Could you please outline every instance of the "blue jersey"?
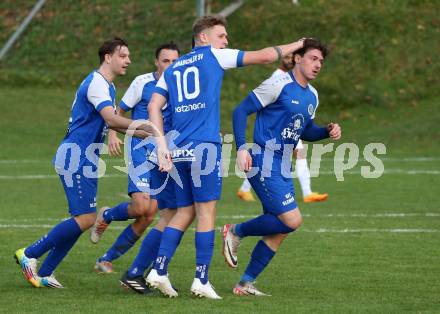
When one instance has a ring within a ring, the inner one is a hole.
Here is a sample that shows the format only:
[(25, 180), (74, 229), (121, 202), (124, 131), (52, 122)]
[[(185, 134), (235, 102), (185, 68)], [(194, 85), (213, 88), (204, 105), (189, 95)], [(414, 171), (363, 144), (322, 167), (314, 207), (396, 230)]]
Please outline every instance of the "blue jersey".
[[(126, 112), (132, 110), (132, 120), (146, 119), (145, 120), (149, 118), (148, 111), (148, 105), (157, 82), (157, 79), (154, 72), (138, 76), (134, 79), (130, 86), (127, 90), (122, 99), (120, 103), (120, 107)], [(167, 105), (162, 110), (164, 122), (164, 131), (167, 132), (171, 129), (171, 113)]]
[(282, 153), (285, 145), (296, 146), (307, 124), (313, 120), (319, 103), (317, 91), (309, 83), (305, 88), (297, 83), (291, 71), (287, 73), (273, 76), (265, 81), (250, 93), (250, 97), (258, 109), (254, 131), (254, 142), (262, 147), (271, 148), (277, 153)]
[(155, 91), (167, 98), (172, 116), (172, 129), (178, 131), (179, 135), (175, 141), (176, 145), (186, 142), (194, 141), (220, 143), (220, 91), (225, 70), (242, 66), (244, 52), (238, 50), (226, 49), (216, 49), (209, 46), (195, 47), (190, 53), (179, 57), (164, 73), (157, 83)]
[(67, 133), (63, 140), (57, 152), (61, 156), (67, 152), (59, 151), (63, 144), (73, 144), (81, 150), (76, 150), (66, 155), (66, 160), (58, 161), (63, 163), (55, 166), (62, 167), (69, 163), (72, 154), (81, 154), (74, 158), (77, 162), (79, 157), (79, 169), (87, 160), (96, 166), (98, 155), (95, 151), (97, 147), (90, 144), (98, 144), (98, 148), (103, 142), (107, 131), (107, 127), (99, 112), (106, 106), (115, 106), (115, 88), (113, 83), (109, 83), (99, 72), (95, 70), (87, 76), (78, 89), (72, 106)]

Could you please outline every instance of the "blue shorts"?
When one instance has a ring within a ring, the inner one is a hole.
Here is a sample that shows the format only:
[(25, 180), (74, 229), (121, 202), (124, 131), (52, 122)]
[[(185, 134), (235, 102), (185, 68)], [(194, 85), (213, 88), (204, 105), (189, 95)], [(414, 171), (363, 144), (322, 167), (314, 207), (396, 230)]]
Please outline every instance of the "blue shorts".
[(65, 176), (60, 175), (60, 179), (62, 183), (64, 189), (68, 204), (69, 212), (72, 216), (76, 216), (91, 213), (96, 212), (96, 204), (97, 188), (98, 178), (88, 178), (83, 175), (82, 171), (73, 174), (71, 178), (74, 179), (70, 182), (66, 182)]
[(256, 193), (262, 204), (264, 213), (269, 213), (277, 216), (298, 207), (295, 198), (295, 192), (292, 178), (288, 178), (282, 175), (281, 166), (281, 158), (274, 157), (270, 170), (267, 165), (263, 165), (263, 154), (251, 155), (252, 157), (252, 166), (261, 169), (253, 176), (248, 178), (249, 182)]
[(154, 165), (150, 162), (147, 159), (149, 152), (150, 147), (148, 145), (140, 147), (136, 149), (135, 148), (136, 145), (141, 142), (138, 138), (133, 138), (131, 142), (131, 146), (132, 146), (130, 151), (128, 171), (129, 171), (128, 180), (128, 195), (139, 192), (144, 193), (150, 193), (151, 176), (150, 172)]
[(157, 200), (159, 210), (166, 209), (177, 209), (175, 193), (174, 181), (168, 172), (161, 172), (156, 165), (150, 172), (151, 176), (150, 194), (151, 198)]
[[(193, 143), (184, 149), (176, 149), (172, 151), (173, 161), (177, 171), (176, 176), (178, 180), (174, 182), (177, 207), (184, 207), (192, 205), (195, 202), (206, 202), (214, 200), (219, 200), (221, 195), (222, 182), (221, 169), (221, 144), (217, 143), (204, 143), (193, 141)], [(182, 143), (181, 147), (186, 146)]]

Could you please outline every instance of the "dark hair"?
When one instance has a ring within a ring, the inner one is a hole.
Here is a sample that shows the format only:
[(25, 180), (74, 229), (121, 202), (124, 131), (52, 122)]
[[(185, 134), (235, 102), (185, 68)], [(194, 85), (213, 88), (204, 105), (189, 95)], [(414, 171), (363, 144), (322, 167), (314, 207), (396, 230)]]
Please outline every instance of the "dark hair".
[(303, 57), (305, 53), (309, 50), (314, 49), (318, 49), (322, 54), (324, 59), (325, 59), (329, 52), (327, 46), (318, 39), (312, 38), (306, 38), (304, 41), (304, 47), (294, 52), (293, 55), (298, 54), (302, 57)]
[(192, 28), (193, 34), (193, 39), (194, 37), (197, 42), (197, 37), (202, 31), (206, 29), (211, 28), (217, 25), (221, 25), (225, 27), (227, 26), (227, 23), (226, 18), (220, 15), (206, 15), (208, 16), (203, 16), (196, 19), (194, 23)]
[(98, 53), (101, 65), (104, 62), (106, 53), (107, 54), (113, 54), (117, 48), (118, 47), (124, 47), (122, 46), (128, 47), (128, 45), (124, 40), (120, 38), (115, 36), (115, 37), (111, 39), (104, 42), (99, 49)]
[(158, 58), (160, 53), (163, 49), (174, 50), (178, 52), (179, 55), (180, 53), (179, 46), (172, 41), (171, 42), (163, 44), (158, 47), (157, 48), (155, 52), (155, 56), (157, 60)]

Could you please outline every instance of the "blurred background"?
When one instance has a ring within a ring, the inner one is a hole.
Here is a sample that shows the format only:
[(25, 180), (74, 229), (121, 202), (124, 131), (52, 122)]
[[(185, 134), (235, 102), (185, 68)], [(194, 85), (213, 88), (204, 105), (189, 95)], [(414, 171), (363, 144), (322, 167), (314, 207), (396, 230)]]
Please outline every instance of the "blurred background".
[[(440, 41), (439, 2), (427, 0), (346, 1), (342, 0), (261, 1), (238, 1), (242, 5), (228, 17), (229, 47), (250, 50), (288, 42), (307, 36), (317, 37), (329, 44), (331, 52), (319, 77), (313, 84), (319, 92), (321, 105), (318, 112), (318, 121), (338, 120), (344, 127), (344, 140), (357, 143), (382, 142), (388, 146), (388, 153), (424, 155), (436, 155), (439, 151), (440, 130), (437, 126), (440, 121), (439, 99)], [(8, 138), (18, 139), (32, 122), (28, 119), (39, 119), (38, 128), (32, 135), (39, 143), (31, 150), (42, 158), (50, 147), (53, 152), (60, 138), (46, 139), (48, 134), (62, 134), (76, 87), (90, 71), (98, 66), (97, 49), (104, 40), (114, 35), (122, 36), (129, 44), (132, 62), (127, 75), (115, 81), (120, 99), (133, 78), (140, 74), (154, 70), (154, 50), (159, 44), (173, 40), (181, 46), (183, 53), (190, 50), (191, 26), (203, 1), (208, 12), (217, 13), (237, 1), (218, 0), (144, 1), (110, 0), (88, 1), (59, 1), (47, 0), (26, 29), (0, 61), (0, 104), (3, 114), (0, 138), (4, 141)], [(222, 128), (224, 132), (231, 132), (231, 111), (246, 95), (276, 68), (274, 64), (231, 71), (227, 73), (222, 92)], [(30, 0), (3, 0), (0, 4), (0, 45), (3, 46), (38, 1)], [(0, 159), (6, 159), (17, 154), (25, 154), (18, 147), (1, 146)]]

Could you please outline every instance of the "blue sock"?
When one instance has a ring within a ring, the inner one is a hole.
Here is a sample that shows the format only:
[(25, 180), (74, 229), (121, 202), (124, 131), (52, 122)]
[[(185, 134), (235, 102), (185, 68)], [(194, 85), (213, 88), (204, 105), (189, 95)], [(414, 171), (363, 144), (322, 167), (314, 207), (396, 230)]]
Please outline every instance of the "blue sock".
[(208, 275), (209, 267), (213, 254), (215, 236), (215, 232), (216, 231), (212, 230), (207, 232), (196, 232), (195, 235), (196, 259), (196, 267), (195, 278), (199, 278), (203, 285), (208, 282)]
[(292, 232), (296, 229), (293, 229), (284, 224), (279, 218), (273, 215), (269, 214), (264, 214), (245, 222), (235, 225), (234, 233), (238, 236), (242, 238), (248, 236), (264, 236), (278, 234), (283, 234)]
[(124, 254), (135, 244), (139, 237), (133, 230), (131, 223), (130, 225), (125, 228), (119, 236), (111, 247), (103, 256), (98, 259), (99, 262), (103, 261), (107, 261), (111, 262), (111, 261), (116, 259)]
[(38, 272), (39, 277), (43, 277), (50, 276), (68, 253), (80, 237), (81, 233), (80, 233), (75, 237), (71, 238), (70, 240), (57, 245), (53, 248), (45, 259), (43, 263)]
[(127, 218), (130, 218), (128, 214), (128, 208), (129, 204), (128, 202), (124, 202), (112, 208), (106, 210), (103, 215), (104, 220), (106, 223), (110, 223), (113, 221), (125, 221), (129, 219)]
[(154, 267), (157, 271), (159, 275), (166, 275), (168, 271), (168, 264), (173, 256), (180, 242), (184, 232), (180, 230), (170, 227), (166, 227), (163, 233), (160, 246), (157, 257)]
[(27, 247), (25, 251), (25, 255), (30, 258), (39, 258), (48, 251), (53, 248), (64, 244), (68, 242), (73, 239), (77, 239), (82, 232), (79, 226), (74, 218), (70, 218), (61, 222), (53, 228), (50, 232), (28, 247)]
[(143, 275), (145, 271), (157, 257), (162, 236), (162, 231), (152, 228), (142, 242), (139, 252), (137, 255), (128, 271), (128, 277), (131, 278), (137, 277)]
[(269, 263), (275, 254), (273, 250), (269, 248), (263, 240), (260, 240), (255, 247), (251, 255), (251, 258), (249, 263), (244, 274), (239, 281), (245, 282), (249, 282), (247, 281), (253, 282)]

